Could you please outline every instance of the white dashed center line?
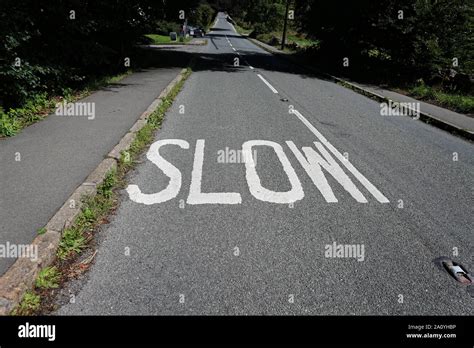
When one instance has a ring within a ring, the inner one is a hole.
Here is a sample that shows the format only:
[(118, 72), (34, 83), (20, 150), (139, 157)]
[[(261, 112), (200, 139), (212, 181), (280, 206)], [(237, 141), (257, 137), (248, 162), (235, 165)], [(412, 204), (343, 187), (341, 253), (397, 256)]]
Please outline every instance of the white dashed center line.
[(278, 92), (270, 83), (259, 74), (256, 75), (271, 89), (273, 93), (277, 94)]
[[(258, 75), (262, 80), (274, 93), (278, 93), (276, 89), (272, 86), (260, 75)], [(227, 36), (226, 34), (225, 37), (228, 42), (230, 46), (233, 50), (234, 51), (239, 55), (241, 54), (233, 47), (233, 45)], [(251, 70), (255, 70), (253, 69), (255, 68), (249, 65), (248, 65)]]

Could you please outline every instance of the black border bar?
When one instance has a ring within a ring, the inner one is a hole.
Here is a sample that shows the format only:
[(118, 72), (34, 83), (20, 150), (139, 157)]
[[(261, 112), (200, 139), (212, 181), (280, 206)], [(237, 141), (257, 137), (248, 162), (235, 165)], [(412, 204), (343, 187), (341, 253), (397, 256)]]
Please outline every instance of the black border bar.
[[(122, 344), (136, 346), (147, 344), (217, 344), (221, 345), (234, 344), (283, 344), (287, 345), (308, 344), (352, 345), (357, 344), (387, 344), (421, 346), (461, 346), (472, 347), (474, 342), (473, 330), (474, 322), (473, 316), (322, 316), (164, 316), (42, 316), (38, 317), (0, 317), (0, 347), (5, 348), (16, 346), (65, 346), (90, 344), (105, 345), (117, 345)], [(51, 342), (46, 338), (22, 338), (18, 336), (20, 325), (55, 325), (55, 340)], [(408, 338), (406, 334), (420, 334), (425, 337)], [(451, 337), (435, 338), (434, 334), (447, 334)]]

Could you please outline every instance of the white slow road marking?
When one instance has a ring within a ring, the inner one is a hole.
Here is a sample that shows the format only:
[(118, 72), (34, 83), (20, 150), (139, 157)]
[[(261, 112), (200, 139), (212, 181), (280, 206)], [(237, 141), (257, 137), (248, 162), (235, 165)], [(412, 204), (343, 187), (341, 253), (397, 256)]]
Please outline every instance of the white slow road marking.
[(201, 190), (202, 174), (203, 170), (204, 154), (205, 140), (199, 138), (196, 142), (196, 146), (194, 162), (193, 166), (191, 183), (187, 200), (187, 204), (241, 204), (242, 202), (241, 196), (239, 193), (231, 192), (207, 193), (203, 193)]
[(323, 144), (340, 160), (343, 164), (362, 184), (379, 202), (384, 203), (389, 203), (389, 201), (376, 187), (355, 168), (334, 146), (311, 124), (301, 113), (294, 109), (290, 111), (297, 116), (307, 127), (319, 140)]
[[(295, 202), (304, 198), (304, 191), (296, 173), (289, 160), (285, 154), (282, 147), (277, 143), (271, 141), (261, 140), (253, 140), (251, 141), (246, 141), (242, 146), (242, 152), (246, 154), (250, 154), (245, 162), (246, 172), (246, 179), (248, 184), (249, 190), (254, 197), (262, 201), (274, 203), (286, 204)], [(258, 146), (264, 146), (271, 147), (277, 156), (289, 180), (291, 188), (289, 191), (279, 192), (268, 189), (262, 186), (260, 177), (257, 172), (256, 167), (252, 154), (252, 148)]]
[(319, 153), (311, 147), (303, 147), (301, 152), (291, 140), (286, 142), (315, 185), (328, 203), (338, 202), (338, 200), (334, 194), (323, 172), (323, 167), (328, 174), (330, 174), (358, 203), (367, 203), (367, 199), (363, 195), (333, 157), (328, 152), (320, 142), (313, 142), (319, 151)]
[[(281, 146), (277, 143), (266, 140), (252, 140), (242, 143), (247, 182), (250, 193), (257, 199), (266, 202), (284, 204), (292, 203), (303, 199), (305, 195), (300, 180)], [(332, 151), (344, 166), (349, 169), (352, 173), (380, 203), (389, 203), (387, 199), (334, 148), (297, 110), (295, 113), (322, 142), (313, 142), (319, 152), (311, 147), (303, 147), (301, 152), (292, 141), (286, 141), (286, 143), (322, 195), (328, 203), (339, 202), (329, 184), (323, 169), (329, 174), (359, 203), (367, 203), (366, 199), (342, 168), (326, 149)], [(166, 139), (155, 142), (150, 148), (146, 157), (161, 170), (163, 174), (169, 178), (168, 186), (158, 193), (145, 193), (136, 185), (129, 185), (126, 190), (131, 200), (137, 203), (148, 205), (162, 203), (177, 197), (182, 185), (182, 175), (180, 170), (161, 156), (159, 151), (162, 146), (176, 145), (183, 149), (190, 149), (188, 141), (177, 139)], [(187, 203), (192, 205), (207, 204), (242, 204), (242, 198), (239, 192), (202, 192), (201, 186), (203, 174), (205, 139), (197, 139), (195, 149), (194, 160)], [(264, 187), (256, 168), (256, 151), (254, 148), (263, 146), (270, 147), (275, 152), (284, 172), (288, 178), (291, 188), (287, 191), (276, 191)]]
[(151, 194), (142, 192), (137, 185), (129, 185), (126, 190), (128, 193), (131, 200), (137, 203), (141, 203), (146, 205), (150, 205), (165, 202), (176, 197), (180, 190), (182, 183), (182, 178), (180, 170), (162, 157), (159, 153), (160, 147), (167, 145), (176, 145), (184, 149), (189, 149), (189, 143), (186, 141), (178, 139), (166, 139), (155, 142), (151, 145), (147, 153), (147, 158), (159, 168), (164, 174), (170, 178), (168, 185), (165, 189), (157, 193)]
[(278, 91), (264, 78), (259, 74), (256, 75), (271, 89), (274, 94), (278, 93)]

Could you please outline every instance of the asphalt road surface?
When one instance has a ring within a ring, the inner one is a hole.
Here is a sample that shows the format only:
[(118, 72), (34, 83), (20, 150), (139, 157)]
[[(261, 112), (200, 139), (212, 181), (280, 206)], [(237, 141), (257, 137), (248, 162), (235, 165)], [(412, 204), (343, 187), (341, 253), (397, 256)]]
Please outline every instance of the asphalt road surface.
[(474, 154), (472, 144), (443, 131), (407, 117), (381, 117), (378, 103), (336, 84), (312, 76), (268, 54), (236, 33), (221, 13), (205, 46), (201, 47), (196, 67), (170, 110), (147, 155), (128, 178), (130, 186), (122, 192), (122, 203), (110, 223), (99, 234), (99, 250), (90, 272), (63, 291), (75, 295), (75, 303), (63, 303), (57, 314), (218, 314), (278, 314), (349, 315), (353, 314), (472, 315), (474, 302), (466, 288), (436, 266), (433, 260), (446, 255), (473, 272), (473, 192)]

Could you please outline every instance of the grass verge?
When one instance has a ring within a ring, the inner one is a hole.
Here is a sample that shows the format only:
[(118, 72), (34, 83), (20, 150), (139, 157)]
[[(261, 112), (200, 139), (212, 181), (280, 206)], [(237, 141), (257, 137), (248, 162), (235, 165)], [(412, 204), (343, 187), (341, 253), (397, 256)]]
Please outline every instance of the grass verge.
[(129, 150), (122, 153), (121, 159), (118, 163), (117, 169), (108, 172), (102, 184), (98, 186), (96, 196), (82, 196), (83, 205), (80, 213), (71, 227), (63, 231), (57, 252), (57, 257), (52, 266), (44, 268), (40, 271), (36, 280), (34, 289), (25, 293), (21, 303), (10, 313), (14, 315), (36, 315), (50, 313), (56, 309), (54, 302), (56, 290), (69, 280), (77, 277), (89, 268), (95, 255), (94, 246), (94, 236), (100, 225), (108, 223), (108, 216), (114, 212), (119, 203), (118, 198), (119, 190), (125, 187), (125, 176), (129, 170), (136, 166), (138, 158), (154, 138), (154, 131), (160, 128), (167, 111), (182, 88), (185, 81), (193, 71), (189, 67), (180, 82), (174, 86), (167, 96), (163, 98), (159, 106), (149, 117), (146, 125), (139, 131)]
[(171, 40), (170, 36), (155, 34), (147, 34), (145, 36), (151, 39), (153, 45), (175, 44), (185, 44), (191, 41), (192, 37), (179, 37), (178, 40), (174, 41)]
[[(305, 49), (305, 48), (320, 44), (320, 40), (315, 40), (307, 37), (307, 35), (303, 33), (299, 33), (295, 30), (290, 28), (287, 33), (286, 41), (286, 45), (284, 51), (291, 53), (297, 52)], [(256, 37), (257, 40), (280, 49), (281, 44), (282, 32), (277, 30), (271, 32), (258, 34)], [(246, 23), (240, 22), (234, 24), (236, 31), (240, 34), (246, 36), (253, 32), (254, 29)]]
[(237, 32), (242, 35), (246, 36), (250, 34), (253, 30), (252, 28), (247, 28), (242, 25), (242, 24), (235, 23), (234, 26)]
[(457, 112), (468, 114), (474, 113), (474, 96), (470, 95), (464, 95), (453, 93), (447, 93), (426, 85), (422, 84), (414, 87), (408, 90), (408, 94), (418, 99), (433, 103), (442, 107), (445, 107)]
[[(300, 34), (295, 31), (290, 30), (287, 35), (286, 40), (284, 51), (289, 53), (293, 53), (301, 51), (308, 47), (320, 45), (320, 41), (307, 38), (305, 34)], [(266, 33), (257, 35), (256, 39), (262, 42), (277, 48), (280, 49), (281, 45), (282, 33), (281, 31), (273, 31), (275, 32)]]

